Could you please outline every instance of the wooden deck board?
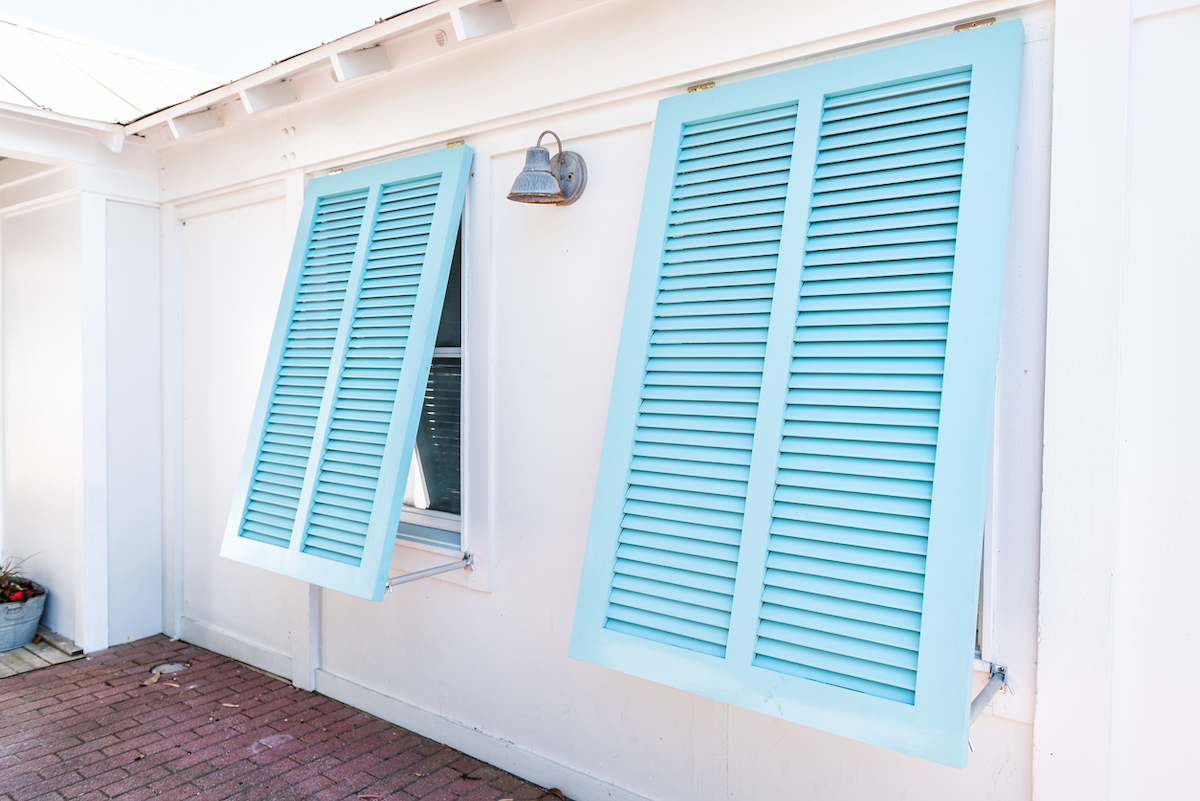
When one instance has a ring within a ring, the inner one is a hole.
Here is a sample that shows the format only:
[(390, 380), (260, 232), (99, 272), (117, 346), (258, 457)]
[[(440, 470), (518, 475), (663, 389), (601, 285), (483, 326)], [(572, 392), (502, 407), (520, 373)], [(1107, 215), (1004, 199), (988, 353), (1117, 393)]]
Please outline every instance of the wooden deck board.
[(39, 626), (37, 633), (43, 638), (43, 640), (69, 656), (79, 656), (83, 654), (82, 648), (69, 639), (50, 630), (44, 626)]
[(42, 642), (31, 643), (24, 647), (45, 661), (50, 664), (58, 664), (70, 661), (78, 657), (73, 657), (56, 648), (43, 638)]
[(43, 659), (26, 647), (22, 647), (0, 653), (0, 663), (4, 664), (13, 669), (16, 674), (49, 666), (49, 662)]
[(83, 658), (83, 650), (69, 639), (40, 626), (38, 631), (41, 641), (0, 653), (0, 679), (34, 670)]

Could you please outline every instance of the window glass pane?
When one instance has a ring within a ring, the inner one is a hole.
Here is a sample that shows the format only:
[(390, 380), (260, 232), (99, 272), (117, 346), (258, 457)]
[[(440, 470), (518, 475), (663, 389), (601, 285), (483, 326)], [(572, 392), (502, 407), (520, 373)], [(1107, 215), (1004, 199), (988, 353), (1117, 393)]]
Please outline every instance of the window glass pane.
[(456, 358), (438, 358), (433, 360), (417, 434), (415, 467), (419, 465), (429, 509), (454, 514), (461, 514), (460, 491), (460, 431), (461, 360)]
[(461, 236), (456, 240), (439, 327), (435, 342), (435, 347), (461, 347)]

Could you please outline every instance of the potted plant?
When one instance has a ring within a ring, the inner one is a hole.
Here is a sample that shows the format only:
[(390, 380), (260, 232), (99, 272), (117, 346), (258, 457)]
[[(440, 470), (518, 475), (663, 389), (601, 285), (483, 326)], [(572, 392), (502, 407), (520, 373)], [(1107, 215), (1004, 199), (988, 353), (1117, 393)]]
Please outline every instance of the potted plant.
[(7, 559), (0, 568), (0, 651), (11, 650), (29, 644), (35, 637), (47, 596), (47, 589), (20, 574), (20, 568), (24, 560), (18, 561)]

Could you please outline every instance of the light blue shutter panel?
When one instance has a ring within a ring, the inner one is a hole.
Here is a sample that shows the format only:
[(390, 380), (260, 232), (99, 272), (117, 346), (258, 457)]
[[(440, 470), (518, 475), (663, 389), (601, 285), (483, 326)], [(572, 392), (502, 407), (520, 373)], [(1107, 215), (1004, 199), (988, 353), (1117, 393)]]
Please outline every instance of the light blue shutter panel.
[(825, 98), (783, 426), (755, 665), (911, 704), (914, 700), (925, 568), (954, 261), (971, 73), (963, 72)]
[(299, 283), (290, 299), (282, 357), (277, 361), (250, 488), (241, 523), (241, 536), (286, 549), (295, 521), (302, 486), (310, 452), (357, 247), (362, 231), (369, 191), (365, 186), (316, 197), (300, 270)]
[(720, 657), (725, 653), (774, 283), (796, 117), (795, 103), (768, 110), (683, 127), (678, 153), (633, 444), (632, 456), (605, 624), (606, 628)]
[[(957, 766), (965, 765), (975, 623), (1023, 30), (1016, 21), (828, 62), (665, 101), (660, 105), (571, 645), (571, 655), (655, 681), (834, 733)], [(658, 386), (654, 363), (676, 278), (691, 282), (694, 319), (726, 319), (724, 304), (763, 301), (770, 322), (720, 356), (699, 349), (734, 344), (709, 334), (674, 339), (697, 363), (680, 382), (694, 411), (671, 431), (730, 427), (749, 420), (741, 448), (646, 453)], [(696, 130), (736, 130), (738, 120), (759, 125), (793, 108), (792, 136), (747, 125), (737, 163), (715, 162), (711, 180), (686, 170), (686, 144)], [(683, 262), (675, 258), (690, 235), (711, 248), (774, 245), (771, 265), (703, 271), (703, 248)], [(738, 510), (727, 526), (700, 528), (695, 518), (709, 494)], [(786, 195), (753, 197), (768, 170), (747, 168), (785, 158)], [(654, 516), (658, 528), (648, 532), (634, 503), (650, 487), (660, 508), (673, 502), (680, 513)], [(690, 234), (683, 213), (703, 214), (705, 228)], [(694, 193), (701, 205), (681, 210), (682, 192)], [(718, 568), (724, 572), (720, 593), (711, 588)], [(727, 368), (737, 359), (747, 359), (745, 373)], [(642, 571), (633, 587), (628, 564)], [(735, 401), (730, 389), (751, 390)]]
[(383, 595), (463, 202), (472, 153), (464, 146), (313, 179), (308, 185), (304, 209), (221, 555), (375, 601)]

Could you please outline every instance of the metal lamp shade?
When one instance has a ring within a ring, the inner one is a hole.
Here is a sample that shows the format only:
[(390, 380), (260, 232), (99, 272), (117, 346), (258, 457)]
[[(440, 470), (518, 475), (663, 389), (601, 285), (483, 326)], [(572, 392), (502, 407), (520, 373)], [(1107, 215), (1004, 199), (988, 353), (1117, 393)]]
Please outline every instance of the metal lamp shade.
[(528, 149), (524, 168), (517, 176), (510, 192), (507, 196), (509, 200), (526, 203), (539, 203), (562, 204), (565, 198), (559, 180), (552, 171), (548, 149), (535, 146)]

